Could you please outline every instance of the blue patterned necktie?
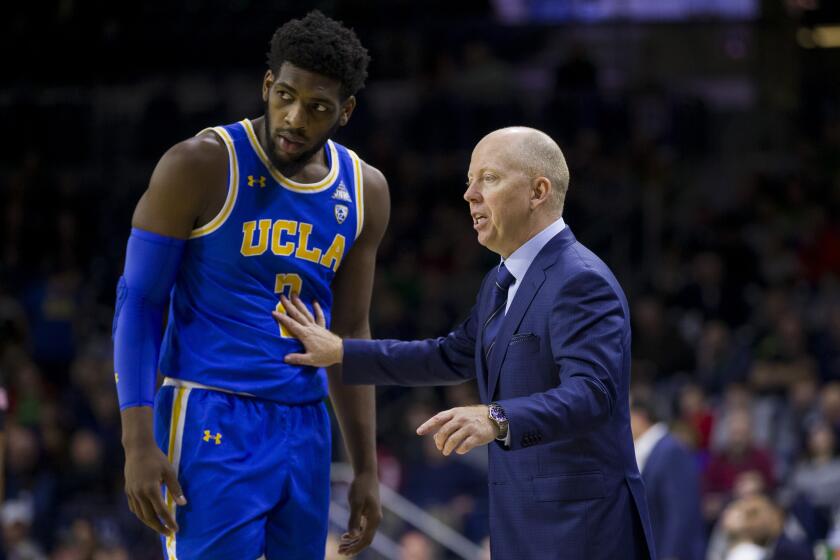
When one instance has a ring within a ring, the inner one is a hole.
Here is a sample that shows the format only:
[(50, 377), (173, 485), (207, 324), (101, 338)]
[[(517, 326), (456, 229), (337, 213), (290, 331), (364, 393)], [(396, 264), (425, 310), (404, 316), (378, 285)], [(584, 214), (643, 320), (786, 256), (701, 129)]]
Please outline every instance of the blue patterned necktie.
[(498, 268), (492, 294), (492, 312), (484, 323), (483, 336), (483, 345), (485, 355), (485, 359), (489, 362), (490, 355), (494, 345), (496, 336), (501, 325), (505, 312), (508, 290), (515, 279), (502, 262)]

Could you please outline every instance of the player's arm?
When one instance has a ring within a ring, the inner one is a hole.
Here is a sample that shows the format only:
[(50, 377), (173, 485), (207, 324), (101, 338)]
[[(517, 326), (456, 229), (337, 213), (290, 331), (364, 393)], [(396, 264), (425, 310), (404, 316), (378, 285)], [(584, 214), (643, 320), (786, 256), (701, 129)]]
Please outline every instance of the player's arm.
[(164, 482), (179, 504), (184, 502), (174, 471), (154, 440), (152, 414), (164, 309), (176, 277), (185, 242), (193, 228), (200, 224), (207, 214), (215, 192), (224, 191), (227, 177), (227, 158), (225, 148), (215, 136), (207, 134), (181, 142), (167, 152), (155, 168), (148, 188), (138, 203), (132, 221), (132, 232), (128, 242), (124, 272), (119, 283), (114, 322), (114, 366), (122, 423), (122, 440), (126, 458), (125, 487), (130, 509), (149, 527), (163, 534), (178, 528), (161, 497), (160, 483)]
[[(372, 542), (381, 517), (378, 490), (375, 441), (375, 388), (371, 386), (348, 386), (341, 381), (341, 365), (328, 367), (329, 392), (341, 429), (344, 441), (354, 469), (355, 478), (350, 494), (351, 515), (347, 533), (342, 539), (339, 551), (345, 554), (356, 554)], [(363, 230), (340, 267), (333, 284), (334, 301), (332, 313), (331, 330), (343, 338), (370, 338), (369, 313), (374, 277), (377, 251), (388, 222), (390, 211), (390, 202), (387, 183), (381, 172), (365, 163), (363, 171), (364, 183), (364, 221)]]

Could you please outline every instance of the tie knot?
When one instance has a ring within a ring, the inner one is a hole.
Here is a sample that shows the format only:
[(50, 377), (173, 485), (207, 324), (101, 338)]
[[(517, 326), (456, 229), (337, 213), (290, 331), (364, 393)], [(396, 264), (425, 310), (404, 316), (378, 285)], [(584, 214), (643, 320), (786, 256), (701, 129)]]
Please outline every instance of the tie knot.
[(503, 263), (499, 265), (497, 271), (496, 280), (496, 284), (499, 289), (506, 293), (511, 284), (515, 281), (515, 277), (510, 273)]

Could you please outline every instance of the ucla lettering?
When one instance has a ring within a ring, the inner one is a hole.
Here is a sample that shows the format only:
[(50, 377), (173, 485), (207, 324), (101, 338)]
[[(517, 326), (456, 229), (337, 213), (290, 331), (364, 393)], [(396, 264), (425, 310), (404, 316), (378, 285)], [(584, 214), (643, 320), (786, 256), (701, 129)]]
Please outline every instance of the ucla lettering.
[(290, 220), (279, 220), (262, 219), (244, 222), (242, 228), (243, 236), (240, 251), (243, 256), (250, 257), (262, 255), (268, 251), (270, 247), (272, 253), (278, 256), (289, 256), (319, 264), (336, 272), (345, 253), (346, 241), (344, 236), (340, 234), (335, 235), (330, 245), (325, 251), (318, 247), (312, 245), (311, 238), (313, 231), (313, 225), (309, 223)]

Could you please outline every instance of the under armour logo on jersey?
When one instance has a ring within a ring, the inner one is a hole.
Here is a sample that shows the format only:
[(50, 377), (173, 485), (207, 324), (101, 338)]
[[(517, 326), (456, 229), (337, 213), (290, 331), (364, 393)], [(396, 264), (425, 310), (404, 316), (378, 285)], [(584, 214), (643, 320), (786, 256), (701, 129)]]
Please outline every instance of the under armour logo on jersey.
[(211, 435), (211, 430), (204, 430), (204, 435), (202, 439), (206, 442), (210, 442), (210, 440), (214, 440), (216, 445), (221, 445), (222, 434), (216, 432), (215, 436)]
[(340, 200), (347, 202), (352, 202), (349, 192), (346, 187), (343, 181), (341, 181), (335, 191), (332, 197), (333, 199)]
[(247, 176), (249, 187), (253, 187), (257, 184), (259, 184), (260, 188), (264, 188), (266, 185), (266, 176), (261, 176), (257, 179), (252, 175)]
[(338, 223), (338, 224), (342, 224), (346, 219), (349, 213), (349, 210), (347, 206), (340, 204), (336, 204), (334, 209), (335, 217)]

